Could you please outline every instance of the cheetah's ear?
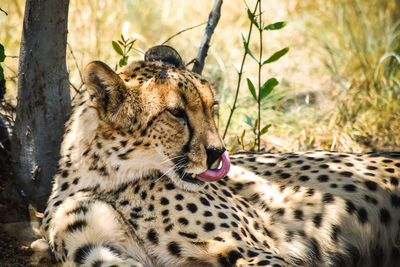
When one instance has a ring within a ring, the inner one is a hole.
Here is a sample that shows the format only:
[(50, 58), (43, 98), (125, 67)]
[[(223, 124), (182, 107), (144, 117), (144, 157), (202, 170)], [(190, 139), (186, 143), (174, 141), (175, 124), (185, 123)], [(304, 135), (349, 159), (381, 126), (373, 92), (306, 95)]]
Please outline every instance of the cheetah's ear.
[(93, 61), (87, 65), (84, 71), (84, 82), (91, 96), (92, 100), (102, 112), (107, 112), (110, 108), (113, 109), (118, 107), (118, 103), (121, 103), (122, 101), (125, 85), (121, 78), (109, 67), (104, 63), (100, 61)]
[(163, 45), (160, 45), (152, 47), (145, 53), (144, 61), (152, 61), (161, 62), (168, 65), (171, 65), (177, 68), (181, 69), (185, 69), (185, 65), (181, 57), (177, 51), (173, 48), (169, 46)]

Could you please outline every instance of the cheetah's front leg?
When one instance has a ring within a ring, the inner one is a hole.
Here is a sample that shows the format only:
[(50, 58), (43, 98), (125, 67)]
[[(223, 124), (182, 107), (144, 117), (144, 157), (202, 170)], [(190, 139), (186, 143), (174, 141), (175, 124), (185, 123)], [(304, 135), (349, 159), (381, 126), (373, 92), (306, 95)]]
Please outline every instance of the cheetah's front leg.
[(108, 204), (102, 201), (85, 199), (86, 200), (67, 199), (60, 206), (50, 220), (47, 220), (47, 237), (57, 259), (67, 266), (134, 266), (151, 265), (151, 260), (147, 257), (145, 252), (139, 247), (134, 234), (124, 226), (124, 222), (119, 214)]

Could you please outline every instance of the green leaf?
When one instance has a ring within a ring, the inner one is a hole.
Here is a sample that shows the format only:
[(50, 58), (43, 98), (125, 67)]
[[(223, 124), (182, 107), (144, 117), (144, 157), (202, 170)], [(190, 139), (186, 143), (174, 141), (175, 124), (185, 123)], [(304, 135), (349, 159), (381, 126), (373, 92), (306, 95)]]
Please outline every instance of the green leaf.
[(241, 34), (244, 47), (247, 53), (257, 62), (259, 61), (254, 57), (254, 56), (250, 50), (244, 36), (242, 35), (244, 34)]
[(3, 45), (1, 43), (0, 46), (0, 62), (4, 62), (5, 58), (6, 58), (5, 54), (5, 50)]
[(260, 137), (261, 136), (267, 133), (269, 128), (271, 127), (271, 124), (269, 124), (267, 125), (261, 129), (260, 133)]
[(253, 13), (251, 13), (251, 12), (248, 8), (247, 10), (247, 14), (250, 21), (258, 28), (259, 28), (259, 26), (255, 19), (255, 17)]
[(124, 37), (123, 34), (121, 34), (121, 38), (123, 42), (127, 42), (126, 41)]
[(253, 127), (254, 126), (251, 119), (248, 115), (245, 114), (246, 119), (246, 123), (251, 127)]
[(249, 78), (247, 78), (247, 82), (248, 88), (253, 97), (257, 102), (257, 99), (258, 101), (257, 96), (254, 85), (253, 84)]
[(247, 52), (258, 64), (258, 61), (252, 53), (249, 48), (247, 48)]
[(237, 142), (240, 146), (241, 144), (241, 142), (238, 136), (236, 136)]
[(128, 54), (131, 50), (133, 46), (135, 41), (136, 41), (136, 39), (131, 42), (127, 44), (128, 48), (126, 54)]
[(119, 44), (117, 42), (113, 41), (112, 40), (112, 45), (114, 49), (119, 55), (123, 56), (123, 51)]
[(269, 63), (270, 63), (274, 62), (278, 60), (283, 56), (289, 51), (289, 47), (287, 47), (283, 48), (283, 49), (276, 52), (270, 57), (261, 64), (263, 65)]
[(258, 127), (258, 118), (255, 120), (254, 127), (252, 128), (254, 133), (256, 134), (256, 131)]
[(241, 137), (242, 141), (244, 138), (246, 133), (246, 129), (245, 128), (242, 132)]
[(245, 38), (242, 32), (241, 34), (243, 45), (246, 51), (247, 51), (247, 43)]
[(124, 56), (124, 57), (120, 59), (120, 64), (119, 62), (120, 66), (120, 67), (125, 66), (127, 65), (128, 61), (128, 56)]
[(275, 78), (269, 78), (261, 87), (260, 98), (263, 99), (269, 95), (272, 91), (279, 83)]
[(1, 82), (4, 78), (4, 72), (2, 67), (0, 64), (0, 80)]
[(281, 29), (287, 25), (287, 21), (280, 21), (282, 22), (278, 22), (271, 24), (270, 24), (264, 27), (264, 30), (277, 30)]

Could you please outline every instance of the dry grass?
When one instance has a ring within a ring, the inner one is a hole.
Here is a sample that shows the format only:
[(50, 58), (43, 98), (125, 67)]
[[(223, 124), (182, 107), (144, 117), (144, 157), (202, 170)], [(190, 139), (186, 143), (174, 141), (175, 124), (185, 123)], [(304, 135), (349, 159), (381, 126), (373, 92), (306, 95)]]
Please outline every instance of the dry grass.
[[(400, 51), (399, 1), (385, 0), (295, 1), (291, 0), (277, 1), (264, 0), (263, 5), (265, 12), (263, 17), (266, 24), (281, 20), (288, 20), (290, 24), (284, 30), (264, 33), (266, 57), (284, 46), (290, 46), (291, 50), (285, 57), (263, 70), (264, 80), (275, 76), (281, 84), (263, 107), (263, 124), (272, 123), (269, 133), (263, 136), (263, 145), (267, 150), (284, 151), (322, 149), (361, 152), (373, 150), (397, 150), (400, 146), (400, 65), (395, 57)], [(70, 3), (68, 43), (76, 59), (67, 51), (71, 83), (78, 88), (82, 82), (79, 73), (90, 60), (100, 59), (113, 67), (119, 58), (111, 46), (111, 41), (119, 38), (121, 31), (127, 37), (138, 39), (134, 47), (143, 50), (160, 43), (178, 31), (205, 22), (214, 1), (157, 0), (87, 0), (75, 0)], [(240, 33), (248, 31), (248, 23), (243, 0), (224, 1), (221, 19), (214, 36), (204, 72), (215, 84), (221, 103), (219, 125), (222, 133), (232, 100), (237, 77), (236, 70), (241, 61), (242, 49)], [(5, 47), (8, 55), (18, 55), (21, 34), (24, 0), (2, 2), (1, 7), (9, 13), (8, 18), (0, 13), (0, 41)], [(231, 150), (241, 149), (235, 138), (245, 127), (245, 114), (255, 117), (256, 109), (252, 105), (244, 82), (240, 93), (239, 108), (235, 114), (226, 141)], [(169, 44), (175, 47), (187, 62), (195, 57), (203, 32), (201, 27), (184, 33), (174, 38)], [(18, 60), (14, 58), (6, 58), (8, 98), (14, 98), (16, 94), (16, 76)], [(257, 64), (248, 60), (245, 66), (244, 78), (254, 78), (257, 72)], [(253, 39), (252, 50), (257, 52), (257, 39)], [(140, 58), (141, 54), (134, 51), (130, 58)], [(251, 7), (255, 1), (247, 1)]]

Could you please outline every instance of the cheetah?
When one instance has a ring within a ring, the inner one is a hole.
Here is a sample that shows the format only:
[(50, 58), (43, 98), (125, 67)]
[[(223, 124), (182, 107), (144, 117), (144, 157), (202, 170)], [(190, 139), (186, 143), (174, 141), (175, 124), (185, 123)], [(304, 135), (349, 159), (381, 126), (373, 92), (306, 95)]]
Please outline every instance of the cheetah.
[(216, 101), (210, 84), (205, 78), (186, 69), (181, 57), (172, 47), (158, 45), (146, 52), (144, 60), (133, 62), (116, 73), (103, 62), (92, 62), (84, 69), (85, 89), (74, 103), (73, 113), (67, 124), (60, 154), (59, 168), (41, 225), (42, 235), (48, 242), (58, 262), (65, 266), (324, 266), (400, 266), (399, 236), (400, 214), (400, 153), (379, 153), (357, 154), (322, 151), (278, 154), (266, 153), (239, 153), (228, 156), (213, 119)]

